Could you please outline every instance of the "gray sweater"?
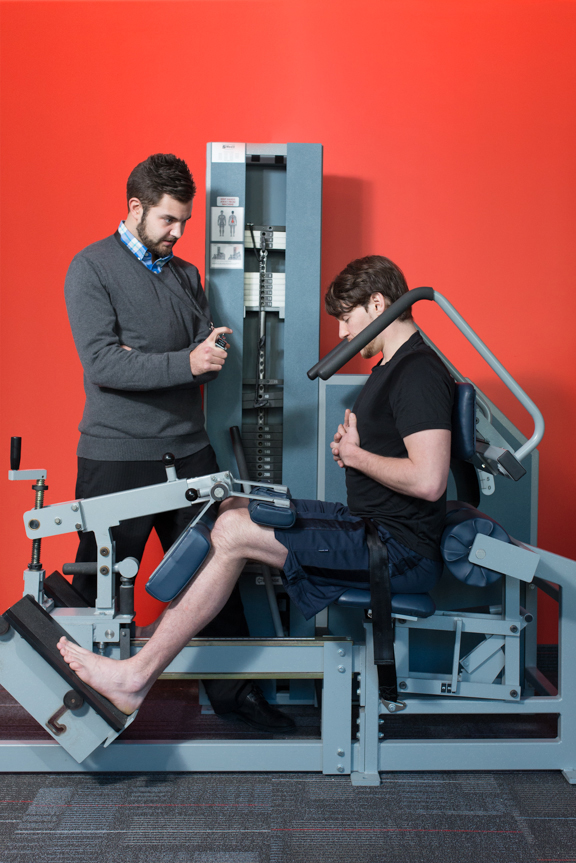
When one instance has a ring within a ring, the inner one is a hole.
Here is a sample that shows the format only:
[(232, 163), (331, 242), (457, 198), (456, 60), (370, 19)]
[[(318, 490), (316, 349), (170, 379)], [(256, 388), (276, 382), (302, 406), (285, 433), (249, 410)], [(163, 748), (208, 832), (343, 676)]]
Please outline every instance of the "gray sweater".
[(196, 267), (176, 257), (158, 274), (152, 273), (133, 255), (115, 234), (86, 248), (74, 257), (66, 276), (65, 289), (67, 309), (76, 347), (83, 367), (86, 404), (81, 422), (78, 455), (91, 459), (119, 461), (160, 459), (165, 452), (172, 452), (177, 458), (191, 454), (208, 445), (199, 386), (215, 378), (216, 373), (192, 376), (188, 354), (210, 333), (210, 312)]

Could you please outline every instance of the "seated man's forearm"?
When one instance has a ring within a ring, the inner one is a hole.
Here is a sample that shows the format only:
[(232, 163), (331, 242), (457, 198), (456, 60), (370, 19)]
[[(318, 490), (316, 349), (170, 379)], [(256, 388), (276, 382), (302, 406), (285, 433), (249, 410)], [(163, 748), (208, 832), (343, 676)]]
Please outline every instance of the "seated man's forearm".
[[(407, 458), (396, 458), (381, 456), (367, 451), (359, 447), (351, 447), (346, 453), (346, 466), (360, 471), (376, 481), (397, 492), (430, 501), (437, 501), (446, 489), (450, 463), (450, 432), (445, 430), (430, 430), (434, 433), (420, 432), (405, 439), (408, 453)], [(421, 439), (426, 434), (430, 440)], [(427, 446), (433, 440), (433, 447)]]

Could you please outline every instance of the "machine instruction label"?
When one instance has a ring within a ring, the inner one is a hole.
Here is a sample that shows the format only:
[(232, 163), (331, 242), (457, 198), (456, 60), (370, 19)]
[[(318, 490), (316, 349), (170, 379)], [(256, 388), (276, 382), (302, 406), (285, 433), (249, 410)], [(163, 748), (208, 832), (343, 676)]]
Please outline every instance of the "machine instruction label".
[(212, 162), (232, 162), (239, 163), (245, 161), (245, 143), (212, 142)]
[(232, 242), (244, 244), (244, 208), (233, 206), (219, 206), (211, 208), (211, 242)]
[(244, 265), (244, 248), (242, 244), (222, 243), (210, 243), (210, 266), (213, 270), (217, 268), (224, 269), (243, 269)]

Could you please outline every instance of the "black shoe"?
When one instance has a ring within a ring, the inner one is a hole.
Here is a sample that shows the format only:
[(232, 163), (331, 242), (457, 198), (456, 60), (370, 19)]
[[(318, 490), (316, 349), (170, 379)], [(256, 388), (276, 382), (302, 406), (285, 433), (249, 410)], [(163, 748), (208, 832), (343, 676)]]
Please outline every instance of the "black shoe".
[[(279, 732), (290, 731), (295, 728), (295, 722), (287, 715), (268, 703), (261, 690), (257, 685), (252, 685), (247, 694), (236, 708), (220, 715), (235, 716), (256, 729), (269, 732)], [(216, 709), (216, 713), (220, 712)]]

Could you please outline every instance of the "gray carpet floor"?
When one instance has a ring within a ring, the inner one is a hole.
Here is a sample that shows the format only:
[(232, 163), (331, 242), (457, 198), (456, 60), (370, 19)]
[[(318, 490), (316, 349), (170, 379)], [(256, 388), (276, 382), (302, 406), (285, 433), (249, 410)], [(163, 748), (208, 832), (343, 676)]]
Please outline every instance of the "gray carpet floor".
[(6, 774), (0, 776), (0, 863), (221, 863), (441, 863), (555, 863), (576, 861), (575, 838), (576, 814), (576, 788), (569, 786), (558, 772), (520, 773), (460, 773), (382, 774), (382, 785), (377, 788), (352, 787), (348, 778), (303, 774), (161, 774), (118, 775)]

